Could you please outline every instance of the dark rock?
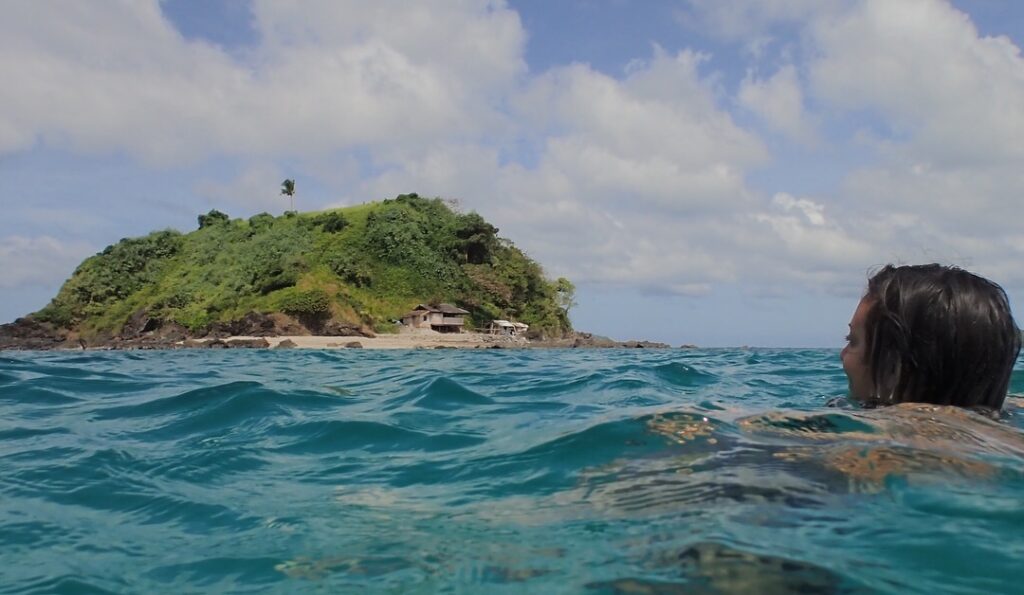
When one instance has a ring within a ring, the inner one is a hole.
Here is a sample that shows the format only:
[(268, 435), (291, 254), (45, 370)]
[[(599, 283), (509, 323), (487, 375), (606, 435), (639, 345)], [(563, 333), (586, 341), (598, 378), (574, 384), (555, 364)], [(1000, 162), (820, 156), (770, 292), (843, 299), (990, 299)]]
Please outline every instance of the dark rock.
[(571, 342), (571, 347), (576, 348), (584, 347), (591, 348), (608, 348), (622, 346), (618, 343), (608, 338), (588, 333), (577, 333)]
[(100, 348), (104, 347), (112, 349), (123, 350), (142, 350), (165, 349), (176, 349), (186, 347), (177, 341), (163, 338), (152, 333), (148, 333), (142, 336), (134, 338), (112, 337), (114, 338), (98, 338), (89, 344), (89, 348)]
[(147, 309), (143, 308), (132, 314), (122, 328), (120, 334), (123, 339), (135, 339), (155, 331), (162, 326), (162, 320), (150, 316)]
[(207, 330), (208, 337), (225, 338), (232, 336), (254, 336), (259, 337), (314, 334), (325, 336), (350, 336), (371, 337), (375, 336), (370, 330), (356, 325), (318, 317), (297, 318), (281, 313), (269, 313), (249, 312), (240, 319), (228, 322), (213, 323)]
[(160, 328), (155, 331), (154, 335), (166, 341), (176, 343), (188, 338), (190, 334), (186, 328), (179, 324), (172, 322), (168, 323), (164, 323)]
[(212, 349), (221, 349), (229, 347), (223, 340), (215, 339), (210, 341), (206, 342), (206, 347)]
[(621, 343), (617, 346), (627, 348), (654, 348), (659, 349), (666, 348), (670, 348), (670, 345), (663, 343), (647, 341), (630, 340)]
[(576, 332), (569, 336), (559, 339), (552, 339), (540, 341), (531, 341), (528, 346), (538, 348), (662, 348), (670, 348), (670, 345), (657, 342), (632, 340), (628, 341), (616, 341), (610, 338), (583, 332)]
[(210, 326), (208, 334), (214, 337), (222, 338), (232, 336), (276, 336), (276, 322), (271, 315), (255, 312), (249, 312), (240, 319), (228, 322), (215, 323)]
[(534, 341), (542, 341), (547, 339), (547, 338), (542, 331), (535, 329), (529, 329), (524, 335), (527, 340)]
[(28, 316), (17, 319), (11, 323), (0, 325), (0, 349), (29, 349), (34, 350), (38, 349), (45, 350), (61, 347), (68, 338), (67, 332), (56, 329), (51, 324), (38, 321)]
[(270, 344), (265, 338), (259, 337), (261, 338), (243, 339), (231, 339), (226, 342), (227, 347), (234, 348), (269, 348)]
[(285, 339), (278, 343), (274, 348), (277, 349), (285, 349), (296, 348), (297, 344), (293, 341), (289, 339)]
[(360, 342), (356, 341), (353, 341), (345, 343), (344, 347), (349, 348), (363, 348), (363, 346)]
[(359, 336), (368, 338), (372, 338), (376, 335), (367, 329), (351, 324), (331, 320), (322, 323), (316, 331), (319, 334), (325, 336)]
[[(273, 335), (281, 336), (284, 335), (303, 335), (309, 333), (308, 329), (301, 324), (298, 320), (284, 313), (277, 312), (267, 315), (273, 322), (274, 326)], [(272, 334), (268, 333), (263, 336), (269, 336)]]

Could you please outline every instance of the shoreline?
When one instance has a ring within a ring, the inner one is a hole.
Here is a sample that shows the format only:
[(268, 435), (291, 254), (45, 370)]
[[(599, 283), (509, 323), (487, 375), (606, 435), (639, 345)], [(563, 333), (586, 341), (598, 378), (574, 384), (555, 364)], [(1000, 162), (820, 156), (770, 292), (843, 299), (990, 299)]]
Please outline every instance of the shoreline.
[[(232, 342), (241, 347), (244, 343), (266, 341), (267, 348), (276, 349), (286, 348), (305, 349), (349, 349), (354, 348), (386, 350), (403, 349), (434, 349), (443, 348), (466, 349), (489, 348), (524, 348), (531, 347), (533, 342), (521, 337), (511, 337), (478, 333), (439, 333), (431, 331), (392, 334), (379, 334), (373, 337), (353, 336), (292, 335), (258, 337), (254, 336), (233, 336), (218, 340), (231, 346)], [(192, 343), (199, 343), (203, 340), (193, 340)], [(199, 344), (189, 346), (203, 348)], [(211, 339), (206, 342), (216, 341)]]
[[(329, 334), (293, 334), (306, 329), (292, 325), (289, 332), (260, 332), (259, 325), (251, 324), (246, 328), (233, 330), (250, 334), (232, 334), (222, 331), (200, 336), (191, 336), (182, 328), (143, 330), (130, 333), (128, 338), (119, 336), (87, 340), (72, 331), (62, 331), (29, 319), (18, 319), (13, 323), (0, 326), (0, 350), (162, 350), (240, 348), (271, 349), (291, 348), (308, 349), (337, 349), (352, 348), (375, 349), (462, 349), (643, 348), (666, 349), (673, 346), (663, 343), (641, 340), (619, 341), (585, 332), (574, 331), (562, 337), (531, 339), (525, 337), (472, 331), (445, 334), (434, 330), (404, 328), (396, 333), (376, 334), (366, 329), (351, 327), (338, 328)], [(695, 348), (695, 345), (683, 344), (680, 348)]]
[[(290, 318), (283, 322), (272, 316), (253, 314), (234, 324), (207, 330), (197, 337), (178, 324), (163, 325), (144, 316), (127, 324), (119, 336), (84, 339), (76, 330), (55, 328), (49, 323), (42, 323), (29, 316), (0, 326), (0, 350), (155, 350), (241, 348), (263, 348), (337, 349), (344, 348), (386, 349), (455, 349), (594, 348), (672, 348), (669, 344), (642, 340), (619, 341), (585, 332), (573, 331), (557, 338), (543, 338), (529, 339), (522, 335), (514, 336), (475, 331), (444, 333), (428, 329), (403, 327), (396, 333), (374, 333), (368, 328), (337, 324), (322, 329), (327, 334), (310, 334), (308, 329)], [(685, 344), (679, 348), (695, 348), (695, 345)]]
[[(235, 335), (192, 338), (140, 337), (128, 340), (116, 339), (91, 344), (70, 338), (17, 338), (0, 341), (0, 350), (91, 351), (208, 349), (353, 349), (392, 350), (455, 349), (596, 349), (607, 348), (630, 349), (638, 348), (657, 349), (672, 349), (670, 344), (636, 340), (618, 341), (578, 331), (567, 337), (555, 339), (530, 339), (474, 332), (442, 333), (426, 330), (417, 330), (397, 333), (368, 336), (358, 335)], [(696, 348), (696, 345), (680, 345), (681, 349)]]
[[(394, 350), (399, 349), (541, 349), (564, 348), (642, 348), (671, 349), (669, 344), (646, 341), (617, 341), (584, 333), (575, 333), (570, 338), (538, 340), (476, 332), (442, 333), (426, 330), (418, 330), (389, 334), (382, 334), (371, 337), (357, 336), (288, 335), (274, 336), (233, 336), (222, 339), (190, 340), (179, 342), (176, 346), (186, 348), (238, 347), (280, 349), (285, 348), (308, 349), (340, 349), (353, 348)], [(692, 348), (696, 346), (685, 345), (681, 348)]]

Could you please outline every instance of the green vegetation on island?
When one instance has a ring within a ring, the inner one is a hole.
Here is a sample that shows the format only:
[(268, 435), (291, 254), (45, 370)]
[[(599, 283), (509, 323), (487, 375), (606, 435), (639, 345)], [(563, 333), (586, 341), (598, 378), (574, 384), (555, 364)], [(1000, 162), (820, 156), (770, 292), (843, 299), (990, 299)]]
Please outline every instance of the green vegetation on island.
[(493, 319), (512, 319), (529, 324), (532, 332), (558, 338), (572, 331), (567, 312), (573, 304), (573, 286), (567, 279), (546, 280), (540, 265), (523, 253), (478, 214), (454, 212), (444, 201), (407, 194), (394, 199), (320, 212), (300, 213), (289, 211), (278, 217), (265, 213), (239, 220), (215, 210), (198, 217), (199, 229), (185, 234), (172, 230), (156, 231), (144, 237), (123, 239), (84, 261), (48, 305), (30, 318), (90, 341), (127, 337), (144, 330), (173, 327), (195, 337), (253, 316), (277, 316), (314, 333), (327, 329), (348, 328), (368, 332), (396, 331), (395, 321), (419, 303), (453, 303), (469, 311), (468, 324), (483, 329)]

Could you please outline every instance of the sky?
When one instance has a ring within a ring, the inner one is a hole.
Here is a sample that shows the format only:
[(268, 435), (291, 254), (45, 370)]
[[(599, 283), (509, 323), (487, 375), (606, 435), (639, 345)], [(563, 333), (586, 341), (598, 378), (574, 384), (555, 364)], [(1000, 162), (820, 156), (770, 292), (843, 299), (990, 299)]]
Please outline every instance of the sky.
[(1024, 316), (1024, 241), (1024, 3), (999, 0), (417, 0), (305, 0), (85, 0), (69, 3), (9, 0), (0, 9), (0, 168), (0, 323), (44, 307), (81, 260), (122, 239), (166, 228), (192, 231), (198, 214), (217, 208), (235, 217), (286, 210), (279, 183), (294, 177), (298, 210), (314, 210), (362, 203), (410, 192), (456, 200), (463, 211), (477, 211), (543, 266), (550, 277), (566, 276), (576, 284), (578, 305), (569, 313), (577, 329), (613, 337), (718, 346), (838, 347), (869, 273), (887, 263), (937, 262), (958, 265), (993, 279), (1007, 290), (1018, 319)]

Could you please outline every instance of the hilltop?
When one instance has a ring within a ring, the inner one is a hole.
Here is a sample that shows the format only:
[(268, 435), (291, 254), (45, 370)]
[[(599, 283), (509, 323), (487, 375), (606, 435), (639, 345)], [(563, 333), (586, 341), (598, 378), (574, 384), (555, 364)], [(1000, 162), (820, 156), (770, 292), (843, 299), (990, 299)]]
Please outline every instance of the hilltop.
[(474, 212), (460, 213), (443, 200), (408, 194), (392, 199), (344, 208), (308, 213), (287, 212), (280, 216), (262, 213), (246, 219), (233, 219), (217, 210), (198, 217), (198, 229), (187, 233), (171, 230), (157, 231), (143, 237), (123, 239), (82, 262), (47, 306), (0, 329), (0, 346), (42, 348), (69, 345), (135, 345), (202, 337), (302, 334), (369, 336), (397, 331), (396, 321), (418, 304), (452, 303), (468, 311), (467, 325), (483, 329), (493, 319), (510, 319), (527, 323), (535, 337), (560, 338), (572, 333), (567, 311), (573, 300), (573, 286), (567, 279), (547, 280), (540, 265), (498, 234), (498, 229)]

